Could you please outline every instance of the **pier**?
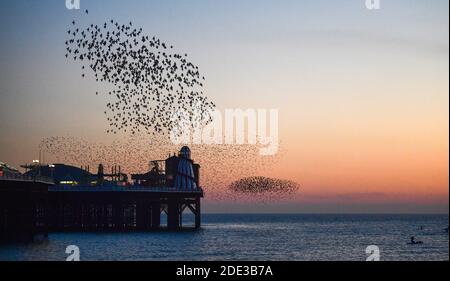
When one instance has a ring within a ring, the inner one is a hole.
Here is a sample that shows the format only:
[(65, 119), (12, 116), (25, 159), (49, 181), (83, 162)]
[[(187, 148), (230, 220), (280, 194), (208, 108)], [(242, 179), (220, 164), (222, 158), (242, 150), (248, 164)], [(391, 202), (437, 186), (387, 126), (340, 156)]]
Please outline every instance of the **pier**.
[[(84, 187), (68, 187), (56, 186), (50, 182), (35, 180), (37, 181), (0, 178), (0, 240), (29, 240), (38, 235), (46, 235), (50, 232), (118, 231), (145, 231), (166, 230), (175, 231), (201, 228), (201, 218), (200, 199), (204, 196), (201, 189), (194, 191), (181, 191), (164, 187), (159, 189), (136, 186), (122, 187), (104, 187), (100, 188)], [(189, 210), (195, 217), (194, 227), (183, 227), (182, 213)], [(166, 227), (161, 227), (161, 213), (166, 213), (167, 220)]]
[(48, 228), (46, 216), (46, 209), (48, 205), (48, 186), (54, 183), (47, 179), (13, 176), (3, 176), (0, 177), (0, 241), (7, 241), (11, 240), (26, 241), (32, 240), (37, 234), (48, 235)]
[(194, 191), (182, 191), (172, 188), (152, 188), (131, 186), (126, 188), (118, 187), (92, 188), (88, 187), (49, 187), (49, 230), (54, 231), (145, 231), (161, 229), (161, 213), (165, 213), (167, 217), (167, 230), (179, 230), (183, 229), (182, 213), (186, 210), (190, 210), (195, 218), (194, 228), (199, 228), (201, 223), (200, 202), (203, 193), (201, 189)]
[[(148, 173), (131, 175), (134, 182), (127, 182), (127, 176), (118, 169), (113, 168), (111, 174), (104, 174), (103, 165), (99, 165), (98, 174), (92, 174), (87, 170), (61, 164), (25, 166), (29, 171), (24, 174), (0, 174), (0, 240), (29, 240), (38, 235), (46, 236), (52, 232), (143, 231), (155, 231), (159, 230), (176, 231), (191, 229), (195, 230), (201, 228), (201, 199), (204, 195), (199, 183), (199, 165), (190, 160), (190, 150), (184, 146), (178, 156), (172, 156), (163, 161), (152, 161), (153, 167)], [(191, 212), (195, 218), (193, 224), (188, 227), (183, 225), (183, 212)], [(163, 213), (167, 219), (166, 224), (160, 220)]]

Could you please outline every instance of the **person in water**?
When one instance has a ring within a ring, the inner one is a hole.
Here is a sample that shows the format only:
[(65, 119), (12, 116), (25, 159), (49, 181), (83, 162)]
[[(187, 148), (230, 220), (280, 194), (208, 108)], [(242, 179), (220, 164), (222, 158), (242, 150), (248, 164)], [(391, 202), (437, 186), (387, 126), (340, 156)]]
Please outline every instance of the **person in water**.
[(421, 241), (415, 241), (415, 237), (413, 236), (412, 235), (410, 244), (412, 245), (419, 244), (423, 244), (423, 242)]

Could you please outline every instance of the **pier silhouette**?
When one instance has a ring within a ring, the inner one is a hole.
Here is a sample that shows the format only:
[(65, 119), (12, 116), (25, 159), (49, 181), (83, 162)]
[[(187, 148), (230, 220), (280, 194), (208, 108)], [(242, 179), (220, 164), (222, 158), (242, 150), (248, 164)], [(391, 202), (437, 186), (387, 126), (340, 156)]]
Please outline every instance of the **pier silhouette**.
[[(22, 166), (29, 170), (24, 174), (1, 174), (0, 179), (0, 225), (1, 231), (0, 240), (31, 239), (39, 234), (46, 235), (50, 232), (82, 231), (148, 231), (163, 230), (176, 231), (201, 228), (200, 199), (204, 196), (199, 181), (199, 165), (190, 159), (190, 149), (184, 146), (179, 153), (164, 160), (152, 161), (155, 165), (149, 173), (132, 175), (133, 182), (128, 182), (128, 177), (114, 166), (110, 174), (105, 174), (103, 165), (99, 165), (98, 174), (90, 174), (89, 167), (82, 169), (62, 164), (46, 165), (35, 164)], [(195, 222), (193, 227), (183, 227), (182, 213), (187, 209), (194, 214)], [(161, 213), (167, 214), (167, 227), (161, 227)]]

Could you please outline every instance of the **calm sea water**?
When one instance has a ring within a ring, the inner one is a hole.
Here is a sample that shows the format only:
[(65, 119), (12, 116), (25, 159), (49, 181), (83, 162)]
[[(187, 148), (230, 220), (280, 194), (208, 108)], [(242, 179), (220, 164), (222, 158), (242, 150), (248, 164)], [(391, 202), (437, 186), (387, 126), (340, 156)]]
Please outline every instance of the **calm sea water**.
[[(0, 245), (0, 260), (65, 260), (67, 256), (65, 250), (68, 245), (75, 245), (79, 247), (81, 260), (365, 260), (367, 256), (365, 252), (367, 246), (374, 245), (379, 247), (381, 260), (449, 260), (449, 245), (448, 234), (444, 229), (448, 227), (448, 215), (280, 215), (276, 214), (268, 215), (246, 215), (203, 214), (202, 231), (174, 233), (166, 232), (144, 233), (52, 233), (47, 240), (34, 243)], [(417, 240), (423, 241), (423, 245), (408, 245), (410, 236), (415, 236)], [(185, 217), (184, 221), (192, 222), (192, 217)]]

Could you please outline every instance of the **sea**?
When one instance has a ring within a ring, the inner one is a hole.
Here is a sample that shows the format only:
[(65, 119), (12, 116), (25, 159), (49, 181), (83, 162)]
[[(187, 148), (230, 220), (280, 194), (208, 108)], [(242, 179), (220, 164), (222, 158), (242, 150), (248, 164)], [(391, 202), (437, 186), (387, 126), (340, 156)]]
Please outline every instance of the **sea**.
[[(164, 261), (172, 260), (183, 261), (308, 261), (363, 261), (376, 255), (379, 260), (394, 261), (416, 261), (449, 260), (448, 215), (426, 215), (306, 214), (202, 214), (202, 228), (197, 231), (169, 232), (97, 233), (51, 233), (47, 239), (42, 239), (37, 242), (5, 244), (0, 245), (0, 261), (63, 261), (73, 254), (73, 248), (67, 247), (72, 245), (76, 247), (80, 260), (91, 261)], [(194, 218), (186, 215), (182, 220), (185, 225), (193, 224)], [(412, 236), (423, 244), (409, 244)]]

